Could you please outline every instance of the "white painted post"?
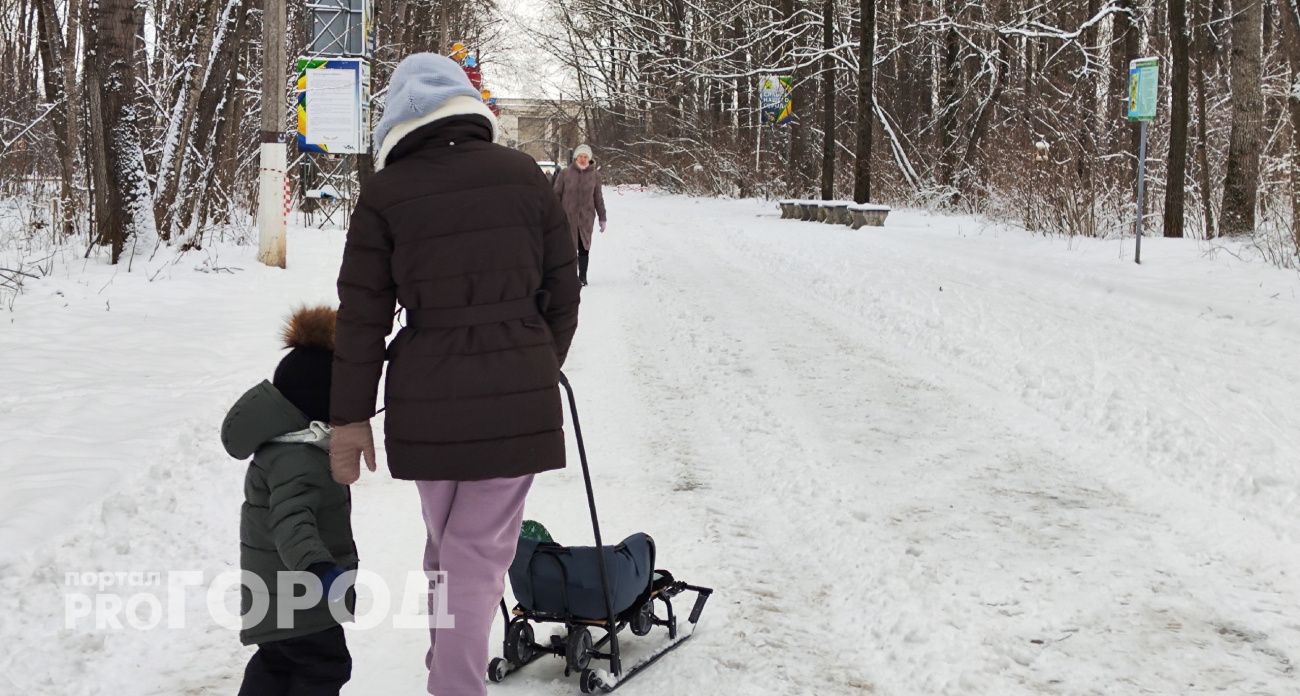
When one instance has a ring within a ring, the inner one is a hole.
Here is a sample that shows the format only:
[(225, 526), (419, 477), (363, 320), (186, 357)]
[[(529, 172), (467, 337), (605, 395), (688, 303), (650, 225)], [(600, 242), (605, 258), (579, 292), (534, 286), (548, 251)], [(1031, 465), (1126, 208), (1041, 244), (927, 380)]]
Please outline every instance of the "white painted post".
[(260, 148), (259, 193), (258, 200), (259, 262), (269, 266), (286, 268), (286, 222), (284, 198), (287, 163), (287, 148), (283, 142), (262, 142)]
[(286, 107), (286, 77), (285, 62), (286, 10), (285, 0), (261, 0), (263, 29), (263, 77), (261, 111), (258, 211), (259, 249), (258, 261), (266, 265), (284, 268), (286, 264), (284, 185), (288, 154), (284, 142)]

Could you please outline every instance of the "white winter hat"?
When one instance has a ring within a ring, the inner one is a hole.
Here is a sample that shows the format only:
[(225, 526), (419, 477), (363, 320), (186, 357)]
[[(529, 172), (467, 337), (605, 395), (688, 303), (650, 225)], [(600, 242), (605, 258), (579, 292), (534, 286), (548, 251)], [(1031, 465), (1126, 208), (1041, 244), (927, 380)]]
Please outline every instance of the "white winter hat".
[(591, 147), (585, 144), (581, 144), (574, 149), (573, 158), (575, 160), (581, 155), (585, 155), (590, 159), (595, 159)]

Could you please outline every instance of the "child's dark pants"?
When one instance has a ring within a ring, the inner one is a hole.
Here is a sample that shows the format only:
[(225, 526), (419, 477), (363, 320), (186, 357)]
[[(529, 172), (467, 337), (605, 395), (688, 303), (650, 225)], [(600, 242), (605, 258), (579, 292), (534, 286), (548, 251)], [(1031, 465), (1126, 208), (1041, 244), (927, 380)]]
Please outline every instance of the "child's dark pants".
[(341, 687), (350, 680), (352, 663), (342, 627), (336, 626), (330, 629), (305, 636), (260, 644), (258, 650), (247, 664), (243, 682), (238, 696), (338, 696)]

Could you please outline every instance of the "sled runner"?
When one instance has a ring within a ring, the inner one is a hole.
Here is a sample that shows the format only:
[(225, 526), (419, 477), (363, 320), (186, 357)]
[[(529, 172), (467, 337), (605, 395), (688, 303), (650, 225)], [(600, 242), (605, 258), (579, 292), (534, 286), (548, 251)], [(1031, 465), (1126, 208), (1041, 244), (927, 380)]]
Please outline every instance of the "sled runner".
[[(611, 692), (690, 638), (712, 589), (688, 584), (675, 579), (667, 570), (655, 570), (655, 542), (646, 534), (634, 534), (618, 545), (606, 547), (602, 543), (588, 464), (572, 388), (564, 374), (559, 378), (566, 391), (578, 445), (596, 545), (592, 547), (565, 547), (550, 541), (521, 536), (509, 576), (518, 603), (512, 611), (502, 599), (501, 610), (505, 626), (504, 657), (493, 658), (488, 669), (489, 681), (500, 682), (513, 672), (549, 654), (565, 659), (565, 675), (578, 674), (581, 693)], [(648, 636), (657, 627), (666, 627), (669, 642), (627, 669), (623, 669), (618, 634), (628, 627), (635, 636)], [(696, 596), (687, 619), (692, 630), (680, 634), (672, 600), (684, 592), (693, 592)], [(563, 625), (566, 634), (552, 636), (545, 645), (534, 639), (534, 623)], [(593, 639), (591, 629), (604, 631), (599, 640)], [(608, 670), (596, 669), (597, 662), (607, 662)]]

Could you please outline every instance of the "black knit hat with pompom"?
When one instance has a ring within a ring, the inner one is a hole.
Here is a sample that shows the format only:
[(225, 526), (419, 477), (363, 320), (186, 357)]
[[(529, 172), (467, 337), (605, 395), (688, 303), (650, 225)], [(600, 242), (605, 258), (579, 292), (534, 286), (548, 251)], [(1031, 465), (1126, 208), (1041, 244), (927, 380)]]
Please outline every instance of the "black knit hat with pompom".
[(284, 344), (290, 351), (280, 362), (275, 371), (272, 382), (277, 389), (312, 421), (329, 422), (330, 412), (329, 408), (333, 357), (336, 311), (329, 307), (301, 307), (291, 315), (283, 331)]

